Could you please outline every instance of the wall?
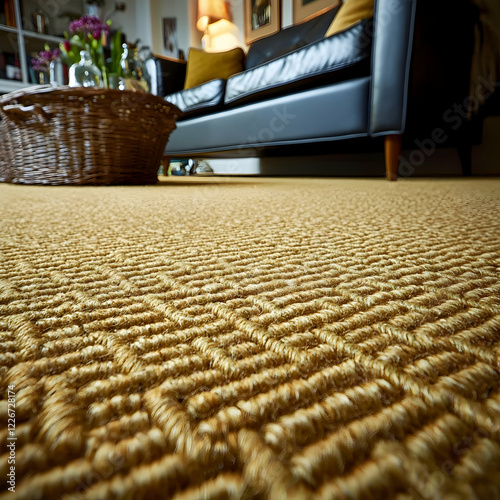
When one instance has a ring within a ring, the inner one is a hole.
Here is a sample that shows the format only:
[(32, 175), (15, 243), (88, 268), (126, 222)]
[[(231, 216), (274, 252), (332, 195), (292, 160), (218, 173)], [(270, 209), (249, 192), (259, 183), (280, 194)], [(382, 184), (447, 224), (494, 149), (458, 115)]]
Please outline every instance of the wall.
[(292, 25), (293, 23), (293, 17), (292, 13), (293, 9), (293, 0), (282, 0), (282, 28), (284, 28)]
[[(114, 12), (115, 0), (106, 0), (100, 14), (101, 19), (106, 20), (111, 19), (113, 29), (120, 29), (126, 36), (128, 41), (135, 42), (137, 38), (141, 38), (141, 42), (143, 42), (142, 38), (139, 34), (141, 26), (150, 26), (150, 18), (142, 16), (139, 18), (137, 15), (138, 11), (147, 12), (143, 7), (143, 3), (148, 3), (148, 0), (119, 0), (126, 5), (125, 12)], [(68, 4), (68, 0), (58, 0), (61, 5)], [(83, 12), (85, 2), (81, 0)], [(67, 19), (65, 16), (63, 19), (67, 25)], [(41, 4), (40, 0), (36, 3)]]
[[(202, 34), (196, 27), (198, 0), (123, 0), (127, 6), (125, 13), (117, 13), (112, 16), (114, 27), (122, 27), (129, 41), (134, 41), (139, 38), (142, 45), (149, 46), (155, 54), (164, 54), (162, 19), (172, 17), (177, 18), (178, 40), (180, 49), (187, 55), (190, 47), (202, 48)], [(233, 14), (233, 25), (229, 28), (230, 40), (227, 36), (221, 40), (221, 50), (227, 50), (228, 45), (246, 47), (244, 40), (244, 0), (230, 0)], [(292, 26), (292, 10), (293, 0), (282, 0), (282, 27)], [(217, 36), (212, 36), (212, 50), (217, 49)], [(115, 1), (107, 0), (105, 9), (111, 10)], [(216, 35), (217, 27), (215, 26), (213, 35)]]
[(186, 53), (190, 45), (190, 33), (189, 2), (185, 0), (151, 0), (151, 13), (152, 47), (154, 53), (160, 54), (164, 54), (163, 33), (162, 18), (177, 18), (178, 47)]
[[(244, 4), (243, 0), (231, 0), (233, 13), (233, 22), (235, 25), (238, 33), (237, 37), (238, 41), (241, 46), (245, 46), (244, 37)], [(283, 28), (293, 25), (292, 16), (292, 12), (293, 0), (282, 0), (282, 18), (281, 23)]]
[[(136, 15), (136, 0), (120, 0), (126, 4), (126, 10), (123, 12), (117, 12), (111, 15), (112, 25), (115, 28), (120, 28), (122, 32), (126, 34), (128, 41), (135, 42), (136, 39), (139, 38), (137, 29), (138, 25)], [(103, 9), (103, 14), (105, 19), (108, 19), (113, 10), (114, 1), (108, 0)]]
[[(128, 0), (128, 3), (136, 3), (137, 36), (141, 38), (142, 44), (151, 46), (153, 53), (164, 54), (162, 18), (167, 17), (173, 17), (177, 18), (179, 48), (187, 55), (190, 47), (202, 48), (202, 34), (196, 27), (198, 0)], [(230, 48), (227, 44), (245, 47), (244, 38), (244, 11), (243, 0), (230, 0), (232, 5), (233, 19), (233, 24), (230, 28), (229, 37), (225, 36), (220, 47), (221, 51)], [(282, 0), (282, 27), (292, 25), (292, 8), (293, 0)], [(212, 50), (216, 50), (219, 36), (212, 36)], [(215, 35), (217, 27), (212, 28)]]
[(141, 45), (146, 46), (152, 48), (153, 42), (151, 25), (152, 27), (151, 14), (151, 8), (149, 0), (137, 0), (135, 8), (136, 30), (137, 39), (139, 37), (141, 41)]
[[(133, 41), (138, 37), (141, 41), (141, 45), (150, 47), (153, 53), (164, 55), (163, 27), (162, 18), (177, 18), (177, 29), (179, 48), (183, 50), (186, 55), (188, 50), (191, 45), (191, 26), (194, 26), (191, 20), (196, 14), (191, 13), (193, 0), (128, 0), (125, 2), (131, 6), (124, 15), (121, 20), (126, 31), (128, 39)], [(119, 20), (119, 15), (117, 14), (115, 19)]]

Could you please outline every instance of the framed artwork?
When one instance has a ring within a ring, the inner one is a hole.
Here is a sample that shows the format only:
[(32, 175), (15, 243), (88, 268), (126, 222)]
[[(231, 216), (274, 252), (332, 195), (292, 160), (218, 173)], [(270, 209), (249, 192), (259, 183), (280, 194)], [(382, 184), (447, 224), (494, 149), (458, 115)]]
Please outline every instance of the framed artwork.
[(179, 53), (178, 43), (177, 24), (177, 18), (163, 18), (163, 29), (164, 51), (164, 55), (169, 56), (167, 57), (177, 58)]
[(340, 0), (293, 0), (293, 24), (295, 25), (314, 17), (336, 6), (341, 3)]
[(281, 27), (281, 0), (244, 0), (245, 37), (245, 43), (250, 44), (263, 37), (270, 35), (279, 31)]

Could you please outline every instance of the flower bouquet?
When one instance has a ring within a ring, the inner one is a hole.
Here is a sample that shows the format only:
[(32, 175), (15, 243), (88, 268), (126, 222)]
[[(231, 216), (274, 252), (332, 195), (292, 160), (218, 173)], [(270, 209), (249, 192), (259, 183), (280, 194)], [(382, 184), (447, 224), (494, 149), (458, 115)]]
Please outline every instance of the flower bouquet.
[(69, 68), (70, 86), (100, 86), (124, 89), (130, 88), (141, 91), (148, 91), (148, 85), (145, 79), (139, 54), (138, 39), (134, 44), (128, 43), (122, 43), (122, 34), (120, 30), (115, 31), (110, 39), (110, 33), (111, 21), (103, 22), (96, 16), (83, 15), (80, 19), (72, 21), (69, 26), (69, 32), (64, 33), (65, 40), (60, 43), (60, 48), (52, 51), (46, 46), (44, 51), (40, 53), (38, 59), (33, 60), (34, 69), (43, 73), (53, 59), (60, 58)]
[[(49, 75), (51, 72), (51, 68), (55, 62), (59, 60), (61, 53), (60, 49), (56, 48), (52, 50), (50, 48), (46, 43), (44, 47), (45, 50), (40, 52), (37, 58), (32, 58), (32, 64), (34, 71), (38, 72), (40, 76), (40, 83), (48, 83), (45, 79), (45, 75)], [(50, 81), (54, 80), (51, 74)]]
[(83, 59), (84, 55), (81, 51), (85, 51), (85, 57), (88, 57), (93, 65), (101, 72), (103, 86), (108, 88), (110, 76), (116, 76), (117, 78), (121, 76), (121, 67), (120, 63), (123, 52), (123, 48), (121, 42), (121, 33), (118, 29), (112, 37), (110, 45), (111, 57), (106, 60), (104, 48), (110, 33), (111, 20), (104, 23), (97, 17), (93, 16), (85, 15), (80, 18), (71, 22), (69, 26), (69, 32), (64, 33), (65, 39), (60, 45), (60, 53), (62, 61), (69, 66), (77, 64)]

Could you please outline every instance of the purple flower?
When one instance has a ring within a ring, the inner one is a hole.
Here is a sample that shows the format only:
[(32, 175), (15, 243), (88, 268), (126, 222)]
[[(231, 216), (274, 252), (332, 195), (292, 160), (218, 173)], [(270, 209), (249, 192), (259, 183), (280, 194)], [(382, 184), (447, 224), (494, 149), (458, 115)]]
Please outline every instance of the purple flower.
[(69, 26), (69, 30), (72, 35), (78, 34), (83, 36), (86, 41), (88, 39), (88, 35), (92, 35), (93, 39), (99, 40), (103, 33), (109, 34), (109, 27), (106, 23), (102, 23), (100, 19), (95, 16), (91, 16), (85, 15), (81, 17), (81, 18), (71, 22)]
[(79, 52), (87, 49), (93, 61), (101, 70), (105, 67), (104, 57), (102, 47), (106, 37), (110, 32), (110, 22), (104, 23), (96, 16), (85, 15), (80, 18), (75, 20), (70, 23), (68, 32), (65, 32), (65, 39), (60, 45), (62, 52), (62, 60), (69, 66), (79, 61)]
[(32, 59), (32, 60), (33, 69), (36, 71), (45, 71), (47, 70), (46, 61), (42, 61), (39, 59)]
[(41, 51), (36, 59), (32, 59), (32, 63), (34, 71), (45, 72), (49, 71), (51, 62), (56, 60), (61, 56), (61, 52), (58, 48), (54, 48), (56, 49), (45, 51)]

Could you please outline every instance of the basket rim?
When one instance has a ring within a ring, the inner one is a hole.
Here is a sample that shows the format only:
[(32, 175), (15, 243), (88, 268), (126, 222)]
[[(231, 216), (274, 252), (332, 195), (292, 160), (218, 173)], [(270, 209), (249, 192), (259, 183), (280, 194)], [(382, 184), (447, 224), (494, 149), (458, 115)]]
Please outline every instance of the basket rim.
[(0, 96), (0, 108), (7, 105), (14, 100), (22, 99), (25, 97), (48, 96), (57, 98), (59, 96), (73, 95), (78, 97), (91, 98), (104, 95), (107, 97), (118, 98), (134, 98), (138, 97), (142, 100), (150, 101), (170, 107), (172, 112), (177, 115), (177, 119), (181, 117), (184, 113), (176, 106), (162, 97), (152, 94), (130, 89), (121, 90), (98, 87), (79, 87), (44, 85), (37, 85), (17, 90)]

